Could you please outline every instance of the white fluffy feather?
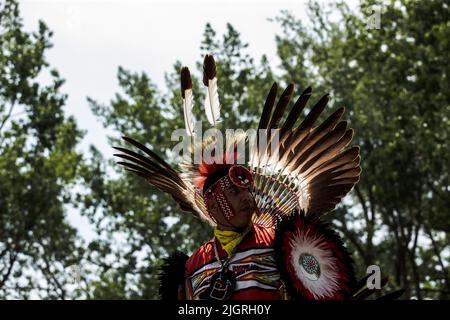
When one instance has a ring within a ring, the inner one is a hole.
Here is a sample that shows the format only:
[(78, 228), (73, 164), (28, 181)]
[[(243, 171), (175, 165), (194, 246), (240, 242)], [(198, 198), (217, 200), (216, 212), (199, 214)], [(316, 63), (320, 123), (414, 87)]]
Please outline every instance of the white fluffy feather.
[(208, 81), (208, 87), (206, 88), (205, 103), (205, 109), (207, 118), (209, 122), (212, 126), (215, 126), (219, 120), (220, 116), (220, 105), (217, 86), (217, 77), (212, 78), (214, 79)]
[(185, 98), (183, 100), (183, 106), (185, 125), (186, 131), (189, 136), (193, 136), (195, 134), (194, 131), (194, 122), (192, 110), (193, 108), (193, 96), (192, 89), (184, 90), (184, 94)]
[[(336, 280), (337, 276), (337, 272), (335, 268), (335, 258), (332, 257), (332, 253), (322, 247), (323, 239), (319, 236), (312, 235), (308, 232), (300, 234), (298, 231), (290, 242), (293, 247), (292, 254), (292, 258), (291, 262), (294, 266), (297, 275), (305, 287), (313, 294), (316, 299), (331, 297), (339, 288), (338, 284)], [(317, 280), (310, 280), (305, 274), (298, 262), (300, 257), (304, 252), (315, 257), (319, 263), (321, 274)]]

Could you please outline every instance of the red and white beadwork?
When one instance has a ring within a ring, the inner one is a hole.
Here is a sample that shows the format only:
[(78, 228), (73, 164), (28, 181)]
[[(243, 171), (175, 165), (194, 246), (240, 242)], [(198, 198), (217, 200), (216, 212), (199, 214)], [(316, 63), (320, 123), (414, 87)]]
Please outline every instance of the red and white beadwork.
[(232, 183), (237, 186), (241, 188), (248, 188), (252, 186), (253, 184), (253, 180), (251, 172), (245, 167), (240, 165), (235, 165), (230, 168), (228, 176)]
[(224, 192), (228, 188), (233, 185), (234, 185), (240, 188), (250, 188), (253, 184), (253, 179), (251, 174), (249, 170), (243, 166), (238, 165), (234, 165), (230, 167), (228, 174), (224, 176), (217, 181), (206, 191), (204, 196), (207, 206), (210, 206), (209, 201), (216, 200), (220, 209), (228, 222), (235, 214)]

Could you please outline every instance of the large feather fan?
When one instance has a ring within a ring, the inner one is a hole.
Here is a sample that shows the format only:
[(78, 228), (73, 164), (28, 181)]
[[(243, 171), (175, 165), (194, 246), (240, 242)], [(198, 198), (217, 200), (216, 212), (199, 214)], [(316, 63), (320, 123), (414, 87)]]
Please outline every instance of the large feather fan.
[[(310, 110), (301, 123), (296, 125), (311, 95), (311, 88), (305, 89), (288, 113), (286, 109), (292, 97), (294, 89), (292, 84), (286, 88), (275, 105), (277, 94), (277, 85), (274, 83), (267, 97), (259, 123), (258, 129), (268, 132), (270, 138), (270, 129), (279, 129), (279, 142), (278, 157), (273, 156), (271, 144), (264, 148), (253, 150), (248, 166), (253, 173), (255, 182), (254, 194), (259, 210), (254, 217), (254, 223), (272, 226), (283, 217), (291, 214), (294, 208), (300, 208), (307, 215), (312, 213), (319, 216), (331, 211), (352, 188), (359, 179), (360, 167), (359, 147), (346, 148), (352, 140), (353, 130), (348, 128), (346, 121), (340, 121), (345, 108), (339, 108), (326, 118), (323, 122), (316, 126), (315, 123), (325, 108), (329, 99), (328, 94), (321, 98)], [(146, 179), (150, 184), (171, 195), (180, 205), (183, 210), (190, 212), (214, 225), (213, 221), (208, 214), (200, 192), (194, 185), (191, 179), (195, 166), (184, 166), (178, 170), (174, 169), (152, 150), (129, 137), (123, 138), (142, 153), (118, 147), (115, 148), (123, 153), (115, 155), (127, 161), (119, 162), (129, 171)], [(280, 125), (283, 118), (284, 122)]]
[(255, 196), (261, 215), (256, 222), (272, 225), (283, 216), (290, 215), (293, 209), (298, 208), (305, 211), (307, 215), (313, 213), (319, 216), (333, 210), (336, 205), (352, 188), (358, 181), (361, 170), (359, 165), (360, 159), (358, 146), (346, 149), (353, 137), (353, 130), (346, 127), (348, 122), (340, 120), (344, 112), (344, 107), (339, 108), (318, 126), (313, 126), (328, 103), (329, 96), (325, 95), (312, 107), (310, 111), (297, 127), (296, 124), (311, 95), (311, 87), (305, 89), (295, 103), (281, 126), (279, 124), (293, 93), (293, 85), (287, 86), (274, 108), (278, 86), (274, 84), (269, 93), (259, 123), (258, 129), (265, 131), (270, 142), (270, 130), (278, 129), (279, 149), (275, 149), (278, 157), (274, 158), (269, 145), (263, 150), (257, 150), (249, 163), (254, 172), (255, 186)]

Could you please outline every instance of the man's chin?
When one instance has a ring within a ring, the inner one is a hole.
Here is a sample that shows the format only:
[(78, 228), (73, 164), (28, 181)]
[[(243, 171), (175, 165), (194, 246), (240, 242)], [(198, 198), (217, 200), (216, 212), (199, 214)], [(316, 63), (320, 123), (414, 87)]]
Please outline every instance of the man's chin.
[(252, 224), (252, 223), (251, 219), (247, 224), (244, 224), (240, 226), (237, 226), (235, 230), (236, 231), (241, 233), (246, 231)]
[(252, 224), (252, 220), (253, 212), (255, 211), (251, 210), (247, 211), (249, 212), (241, 212), (243, 218), (244, 216), (245, 218), (246, 219), (242, 219), (242, 223), (239, 223), (237, 227), (246, 229), (245, 228)]

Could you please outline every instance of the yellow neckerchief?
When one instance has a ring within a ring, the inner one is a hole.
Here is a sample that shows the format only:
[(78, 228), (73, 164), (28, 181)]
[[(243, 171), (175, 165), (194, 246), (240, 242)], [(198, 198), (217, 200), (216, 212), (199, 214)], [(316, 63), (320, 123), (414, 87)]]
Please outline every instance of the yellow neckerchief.
[(244, 231), (240, 232), (229, 230), (223, 230), (216, 228), (214, 230), (214, 234), (220, 243), (223, 249), (227, 252), (228, 256), (230, 256), (234, 251), (234, 250), (239, 244), (248, 232), (250, 229), (250, 227), (247, 227)]

